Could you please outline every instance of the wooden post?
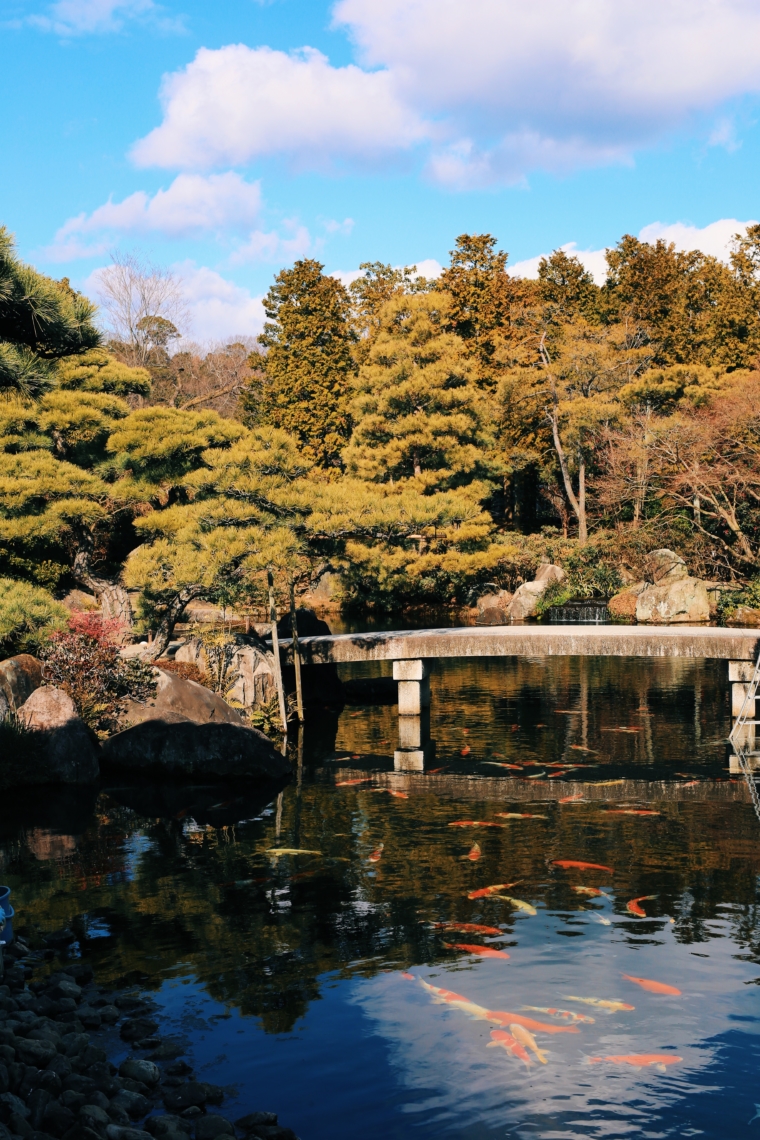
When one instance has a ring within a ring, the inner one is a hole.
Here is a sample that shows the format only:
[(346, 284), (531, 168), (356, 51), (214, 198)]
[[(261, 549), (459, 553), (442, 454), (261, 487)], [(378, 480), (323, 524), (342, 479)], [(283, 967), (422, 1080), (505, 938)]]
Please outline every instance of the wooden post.
[(293, 580), (291, 578), (290, 589), (290, 610), (293, 645), (293, 659), (294, 663), (298, 719), (301, 725), (304, 721), (304, 711), (302, 690), (301, 667), (300, 651), (298, 641), (297, 618)]
[(277, 625), (277, 614), (274, 595), (274, 585), (272, 572), (268, 570), (268, 578), (271, 628), (272, 634), (272, 646), (274, 661), (275, 675), (283, 732), (287, 738), (287, 713), (280, 658)]

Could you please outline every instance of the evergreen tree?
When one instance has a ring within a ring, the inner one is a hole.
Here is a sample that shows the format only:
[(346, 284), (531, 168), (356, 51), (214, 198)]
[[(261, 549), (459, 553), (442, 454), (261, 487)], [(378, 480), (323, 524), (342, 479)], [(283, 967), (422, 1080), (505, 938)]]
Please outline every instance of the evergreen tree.
[(379, 317), (380, 327), (358, 376), (353, 411), (356, 427), (343, 457), (350, 472), (369, 481), (382, 482), (416, 478), (421, 488), (442, 488), (472, 481), (487, 470), (490, 440), (484, 426), (486, 415), (482, 397), (473, 383), (474, 367), (458, 335), (445, 330), (449, 322), (450, 300), (445, 293), (433, 292), (423, 294), (394, 296), (382, 309)]
[(251, 366), (263, 367), (263, 382), (251, 387), (242, 398), (245, 422), (249, 424), (267, 424), (290, 432), (300, 441), (309, 460), (323, 467), (339, 466), (341, 452), (350, 434), (349, 403), (355, 366), (352, 351), (357, 338), (351, 323), (350, 300), (347, 291), (337, 279), (323, 274), (323, 266), (315, 260), (305, 259), (278, 274), (265, 299), (264, 305), (268, 321), (259, 341), (267, 351), (263, 361), (258, 356)]
[(12, 237), (4, 227), (0, 227), (0, 392), (18, 392), (32, 396), (50, 387), (53, 381), (55, 360), (96, 347), (101, 339), (93, 323), (95, 308), (90, 301), (70, 288), (67, 280), (57, 282), (40, 274), (17, 258)]
[(556, 319), (567, 320), (579, 315), (593, 321), (597, 313), (599, 288), (595, 284), (592, 276), (584, 267), (578, 258), (558, 248), (547, 258), (541, 258), (538, 266), (539, 294), (540, 299)]

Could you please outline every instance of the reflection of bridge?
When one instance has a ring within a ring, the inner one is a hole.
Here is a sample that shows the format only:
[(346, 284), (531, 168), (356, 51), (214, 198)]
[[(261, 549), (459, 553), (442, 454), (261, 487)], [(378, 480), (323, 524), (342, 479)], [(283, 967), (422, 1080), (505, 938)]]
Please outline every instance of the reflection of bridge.
[[(744, 702), (760, 647), (760, 630), (691, 626), (563, 626), (515, 625), (378, 632), (306, 637), (299, 641), (301, 660), (306, 665), (376, 661), (392, 661), (394, 678), (398, 683), (398, 701), (400, 746), (395, 755), (397, 769), (421, 770), (431, 750), (423, 715), (430, 703), (427, 660), (444, 658), (586, 656), (707, 658), (728, 660), (732, 686), (732, 711), (737, 715)], [(292, 659), (292, 641), (282, 642), (282, 649), (288, 660)]]

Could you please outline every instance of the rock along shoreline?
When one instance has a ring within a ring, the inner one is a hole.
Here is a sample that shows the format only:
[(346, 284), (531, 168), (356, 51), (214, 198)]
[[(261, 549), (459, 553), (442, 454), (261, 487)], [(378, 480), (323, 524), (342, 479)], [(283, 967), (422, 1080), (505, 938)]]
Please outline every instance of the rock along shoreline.
[[(194, 1079), (193, 1068), (181, 1057), (186, 1050), (175, 1040), (160, 1037), (156, 1005), (137, 989), (114, 990), (96, 985), (91, 966), (79, 960), (34, 980), (46, 955), (33, 950), (18, 936), (0, 958), (0, 1140), (217, 1140), (218, 1136), (251, 1140), (299, 1140), (292, 1130), (279, 1124), (275, 1112), (252, 1112), (234, 1122), (212, 1110), (224, 1102), (224, 1088)], [(130, 1056), (117, 1067), (109, 1059), (117, 1029), (122, 1042), (146, 1056)], [(49, 935), (48, 946), (56, 950), (65, 946), (65, 931), (62, 940)]]

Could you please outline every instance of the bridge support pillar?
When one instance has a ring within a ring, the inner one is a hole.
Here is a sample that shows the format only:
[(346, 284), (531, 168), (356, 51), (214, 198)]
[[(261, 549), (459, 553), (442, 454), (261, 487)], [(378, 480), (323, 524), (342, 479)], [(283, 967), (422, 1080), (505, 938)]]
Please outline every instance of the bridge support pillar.
[[(729, 680), (731, 684), (731, 711), (733, 716), (737, 716), (741, 713), (749, 687), (749, 683), (753, 677), (755, 665), (750, 661), (733, 661), (729, 662)], [(752, 709), (750, 712), (753, 719), (756, 711)]]
[(398, 708), (399, 716), (419, 716), (424, 708), (430, 707), (430, 693), (427, 661), (421, 660), (398, 660), (393, 662), (393, 677), (398, 683)]

